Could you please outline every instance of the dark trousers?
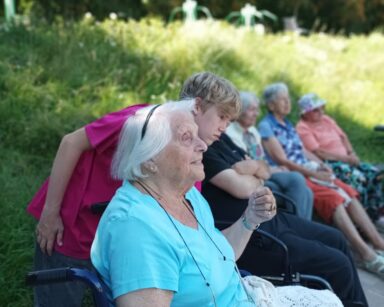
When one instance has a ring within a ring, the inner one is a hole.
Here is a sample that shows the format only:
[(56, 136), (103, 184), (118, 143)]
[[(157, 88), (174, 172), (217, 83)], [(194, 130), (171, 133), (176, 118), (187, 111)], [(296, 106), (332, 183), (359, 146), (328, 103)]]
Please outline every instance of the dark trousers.
[[(34, 287), (34, 307), (81, 307), (86, 287), (84, 283), (78, 282), (64, 282), (66, 283), (48, 284)], [(75, 259), (53, 251), (52, 257), (42, 253), (37, 243), (35, 247), (34, 269), (37, 270), (51, 269), (65, 267), (85, 268), (91, 271), (95, 271), (90, 260)]]
[[(304, 220), (290, 214), (278, 213), (275, 218), (268, 222), (262, 224), (260, 228), (275, 236), (285, 243), (288, 247), (289, 251), (290, 262), (292, 266), (293, 272), (299, 272), (303, 274), (309, 274), (321, 276), (329, 282), (340, 299), (346, 303), (348, 302), (359, 301), (368, 306), (355, 266), (345, 239), (341, 232), (329, 226)], [(265, 275), (278, 274), (282, 273), (282, 255), (281, 250), (267, 239), (263, 238), (261, 239), (255, 234), (244, 253), (241, 257), (238, 262), (240, 268), (244, 268), (257, 275)]]

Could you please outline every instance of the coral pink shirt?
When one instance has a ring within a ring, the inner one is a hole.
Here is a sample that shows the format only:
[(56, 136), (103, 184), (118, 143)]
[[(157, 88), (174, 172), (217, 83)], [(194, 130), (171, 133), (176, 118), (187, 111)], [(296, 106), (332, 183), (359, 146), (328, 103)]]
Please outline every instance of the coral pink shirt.
[[(92, 204), (109, 201), (114, 194), (117, 188), (121, 186), (121, 181), (113, 180), (110, 175), (110, 166), (114, 151), (117, 144), (120, 132), (127, 118), (138, 110), (146, 106), (143, 104), (128, 107), (119, 111), (105, 115), (105, 116), (85, 126), (86, 133), (93, 149), (87, 151), (82, 154), (77, 164), (70, 180), (63, 198), (60, 213), (64, 224), (63, 243), (61, 247), (56, 245), (55, 250), (64, 255), (80, 259), (87, 259), (90, 257), (89, 252), (99, 220), (101, 216), (96, 214), (92, 214), (90, 207)], [(39, 219), (44, 206), (48, 185), (48, 179), (47, 179), (28, 205), (27, 211), (37, 219)]]
[(307, 150), (312, 151), (318, 149), (322, 149), (327, 151), (331, 153), (342, 155), (347, 155), (347, 149), (343, 143), (342, 138), (346, 138), (345, 134), (332, 118), (324, 114), (320, 122), (312, 123), (305, 121), (301, 119), (298, 123), (296, 127), (298, 133), (304, 145)]

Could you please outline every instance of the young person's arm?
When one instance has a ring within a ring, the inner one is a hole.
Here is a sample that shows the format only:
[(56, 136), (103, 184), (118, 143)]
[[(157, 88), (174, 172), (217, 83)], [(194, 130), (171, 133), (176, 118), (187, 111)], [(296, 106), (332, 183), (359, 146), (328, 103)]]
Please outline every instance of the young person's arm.
[(252, 234), (252, 229), (255, 229), (257, 225), (273, 217), (276, 210), (276, 204), (272, 192), (267, 188), (263, 186), (263, 180), (258, 179), (253, 175), (241, 174), (231, 167), (235, 164), (227, 161), (234, 161), (242, 159), (239, 156), (235, 157), (232, 151), (227, 149), (221, 142), (214, 142), (203, 155), (203, 162), (206, 175), (206, 179), (209, 183), (226, 192), (235, 198), (244, 199), (249, 199), (247, 207), (242, 217), (228, 228), (222, 231), (233, 248), (237, 259), (240, 257)]
[(269, 167), (265, 161), (259, 160), (246, 159), (238, 162), (233, 165), (232, 164), (232, 168), (239, 174), (256, 176), (254, 177), (265, 180), (269, 179), (271, 175), (271, 172)]
[(62, 245), (62, 240), (64, 228), (60, 214), (61, 205), (65, 191), (74, 169), (82, 153), (87, 150), (91, 149), (91, 145), (89, 141), (84, 128), (81, 128), (64, 136), (62, 139), (54, 160), (49, 181), (47, 195), (43, 210), (36, 229), (37, 240), (43, 253), (51, 255), (55, 241), (58, 245)]
[(263, 185), (263, 180), (259, 179), (252, 175), (242, 175), (238, 173), (233, 169), (226, 169), (216, 175), (210, 179), (210, 183), (232, 195), (233, 197), (241, 199), (245, 199), (249, 198), (251, 194), (255, 191), (256, 188)]

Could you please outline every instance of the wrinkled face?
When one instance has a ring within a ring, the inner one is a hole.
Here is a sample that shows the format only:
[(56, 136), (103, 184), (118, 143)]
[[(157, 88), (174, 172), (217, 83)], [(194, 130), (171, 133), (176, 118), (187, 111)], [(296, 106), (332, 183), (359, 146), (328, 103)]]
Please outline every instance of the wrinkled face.
[(164, 149), (154, 160), (159, 170), (159, 173), (167, 177), (173, 182), (179, 185), (186, 186), (186, 188), (190, 188), (196, 181), (200, 181), (204, 179), (204, 168), (202, 162), (202, 157), (203, 153), (207, 148), (206, 144), (202, 141), (198, 135), (198, 128), (192, 117), (185, 114), (179, 113), (171, 118), (171, 126), (173, 133), (173, 137), (171, 141)]
[(308, 112), (303, 115), (304, 120), (311, 122), (319, 122), (324, 114), (325, 112), (325, 107), (324, 105), (320, 107)]
[(214, 105), (210, 106), (204, 113), (200, 106), (196, 104), (196, 109), (194, 118), (196, 123), (198, 127), (198, 134), (201, 139), (209, 146), (215, 141), (219, 139), (220, 135), (224, 132), (227, 127), (232, 119), (227, 115), (222, 112)]
[(288, 92), (279, 92), (274, 101), (269, 103), (269, 108), (274, 115), (280, 117), (284, 117), (288, 115), (291, 111), (291, 103), (290, 98)]
[(257, 101), (252, 101), (249, 105), (246, 111), (242, 113), (238, 120), (239, 124), (244, 128), (248, 128), (255, 125), (257, 117), (258, 117), (259, 113), (259, 105)]

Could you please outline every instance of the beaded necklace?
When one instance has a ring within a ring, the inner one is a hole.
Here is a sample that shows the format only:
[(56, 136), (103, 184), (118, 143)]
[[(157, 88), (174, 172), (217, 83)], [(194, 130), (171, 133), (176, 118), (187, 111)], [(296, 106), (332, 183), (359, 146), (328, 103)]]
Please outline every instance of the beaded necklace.
[[(149, 195), (154, 199), (155, 199), (157, 204), (161, 207), (176, 230), (188, 251), (194, 262), (199, 272), (203, 279), (206, 286), (207, 286), (211, 293), (213, 301), (215, 307), (217, 307), (216, 297), (211, 286), (209, 282), (202, 271), (186, 241), (171, 216), (167, 211), (162, 203), (162, 200), (166, 202), (162, 196), (152, 188), (148, 185), (138, 180), (136, 181), (141, 188)], [(205, 228), (199, 221), (196, 216), (190, 204), (184, 196), (181, 201), (186, 208), (196, 221), (198, 226), (200, 227), (218, 251), (222, 255), (223, 261), (227, 261), (228, 259), (221, 250), (209, 234)], [(235, 270), (238, 276), (247, 296), (248, 300), (256, 305), (254, 301), (247, 291), (242, 279), (239, 271), (235, 262), (233, 261)]]

